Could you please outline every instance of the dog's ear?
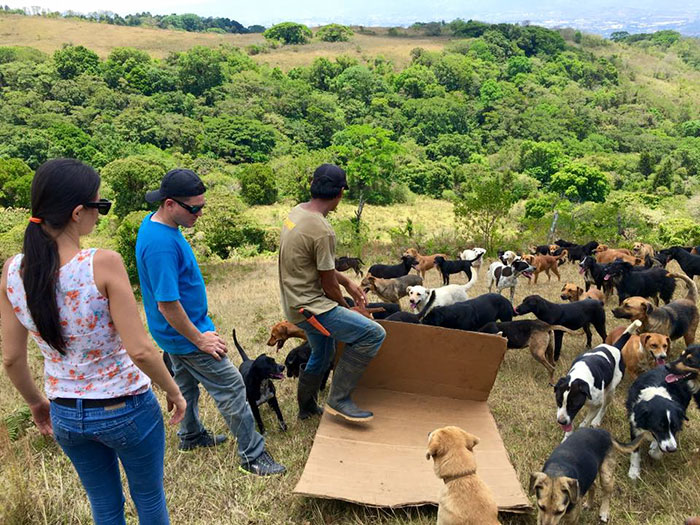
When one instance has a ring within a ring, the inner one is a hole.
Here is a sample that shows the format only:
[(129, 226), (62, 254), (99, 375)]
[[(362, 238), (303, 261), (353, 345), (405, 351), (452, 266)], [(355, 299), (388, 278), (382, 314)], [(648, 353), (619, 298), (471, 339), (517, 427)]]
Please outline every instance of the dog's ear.
[(577, 287), (577, 294), (580, 296), (584, 291), (581, 287)]
[(646, 302), (645, 305), (646, 315), (650, 315), (653, 310), (653, 304), (652, 306), (651, 302)]
[(579, 386), (579, 390), (589, 399), (593, 399), (592, 398), (590, 391), (590, 387), (588, 383), (586, 382), (580, 381), (578, 382)]
[(566, 386), (567, 382), (567, 377), (561, 377), (553, 387), (555, 392), (559, 389), (560, 389)]
[(562, 490), (569, 495), (569, 499), (571, 504), (575, 506), (578, 501), (579, 497), (579, 484), (578, 480), (572, 478), (564, 477), (560, 479), (562, 486)]
[(563, 285), (561, 290), (562, 292), (565, 291), (565, 290), (567, 286), (567, 284)]
[(643, 346), (646, 346), (648, 340), (651, 335), (650, 333), (645, 333), (640, 335), (640, 339)]
[(406, 292), (409, 294), (411, 293), (413, 286), (409, 286), (406, 288)]
[(439, 432), (433, 432), (430, 436), (428, 446), (426, 453), (426, 459), (428, 460), (444, 453), (444, 449), (442, 441), (442, 434)]
[(480, 440), (478, 437), (463, 430), (462, 430), (465, 440), (465, 445), (468, 450), (472, 451), (475, 446), (479, 444)]
[(529, 489), (529, 493), (534, 494), (538, 488), (541, 488), (544, 484), (545, 481), (548, 477), (546, 473), (540, 472), (535, 472), (530, 474)]
[(670, 337), (666, 336), (666, 341), (667, 347), (670, 352), (671, 349), (671, 341)]

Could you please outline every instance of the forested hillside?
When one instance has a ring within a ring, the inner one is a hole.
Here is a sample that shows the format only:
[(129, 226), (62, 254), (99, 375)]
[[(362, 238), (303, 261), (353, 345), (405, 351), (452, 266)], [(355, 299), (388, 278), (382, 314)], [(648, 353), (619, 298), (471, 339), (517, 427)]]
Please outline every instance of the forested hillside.
[[(351, 202), (385, 206), (413, 202), (418, 194), (454, 203), (455, 223), (408, 222), (391, 230), (392, 237), (446, 250), (468, 242), (485, 243), (489, 248), (544, 240), (556, 212), (558, 233), (575, 240), (589, 238), (621, 244), (641, 239), (658, 244), (700, 244), (696, 194), (700, 172), (700, 42), (666, 31), (634, 38), (619, 34), (616, 43), (570, 30), (553, 31), (533, 26), (468, 24), (439, 51), (413, 48), (408, 66), (401, 69), (382, 55), (343, 54), (284, 71), (259, 63), (253, 48), (199, 46), (158, 59), (134, 48), (114, 48), (105, 59), (82, 45), (67, 45), (50, 55), (29, 47), (0, 47), (0, 206), (26, 209), (33, 170), (46, 159), (61, 156), (76, 157), (98, 167), (104, 178), (103, 194), (115, 200), (114, 216), (99, 225), (103, 241), (129, 254), (135, 228), (147, 205), (141, 197), (173, 166), (189, 166), (203, 175), (208, 185), (208, 209), (195, 236), (201, 254), (217, 258), (275, 250), (276, 232), (247, 207), (305, 199), (310, 172), (321, 162), (336, 162), (348, 170)], [(16, 252), (29, 212), (3, 209), (0, 224), (0, 256)], [(377, 235), (362, 219), (336, 220), (344, 248), (360, 253)], [(284, 46), (304, 54), (305, 46)]]

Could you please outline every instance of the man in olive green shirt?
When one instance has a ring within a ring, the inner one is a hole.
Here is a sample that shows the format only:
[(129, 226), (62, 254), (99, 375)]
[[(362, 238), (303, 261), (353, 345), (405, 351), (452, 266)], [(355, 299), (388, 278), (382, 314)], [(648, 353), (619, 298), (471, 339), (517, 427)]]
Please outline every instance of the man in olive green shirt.
[[(333, 357), (336, 340), (346, 343), (345, 349), (335, 368), (326, 406), (328, 412), (351, 421), (370, 421), (373, 417), (372, 412), (357, 408), (350, 396), (366, 367), (378, 351), (385, 337), (385, 331), (379, 324), (350, 309), (341, 292), (341, 284), (359, 307), (366, 306), (366, 296), (360, 287), (343, 274), (335, 270), (335, 233), (325, 217), (336, 208), (348, 186), (345, 172), (336, 165), (324, 164), (316, 168), (311, 186), (311, 200), (292, 209), (282, 225), (278, 266), (282, 306), (287, 319), (305, 331), (311, 348), (311, 355), (305, 367), (300, 373), (298, 389), (299, 418), (304, 419), (323, 412), (317, 404), (317, 396), (323, 375)], [(301, 309), (321, 325), (311, 322), (301, 313)]]

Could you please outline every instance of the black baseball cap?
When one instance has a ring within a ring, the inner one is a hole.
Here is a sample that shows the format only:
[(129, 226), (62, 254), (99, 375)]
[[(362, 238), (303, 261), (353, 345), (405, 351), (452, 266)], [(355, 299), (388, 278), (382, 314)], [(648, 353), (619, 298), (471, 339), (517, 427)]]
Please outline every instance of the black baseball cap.
[(160, 202), (167, 198), (196, 196), (204, 193), (206, 189), (203, 183), (197, 174), (193, 170), (179, 168), (168, 171), (163, 178), (159, 189), (147, 192), (145, 198), (147, 202), (151, 203)]
[(342, 188), (349, 189), (345, 171), (336, 165), (327, 163), (319, 166), (314, 172), (311, 184), (311, 190), (312, 194), (338, 194)]

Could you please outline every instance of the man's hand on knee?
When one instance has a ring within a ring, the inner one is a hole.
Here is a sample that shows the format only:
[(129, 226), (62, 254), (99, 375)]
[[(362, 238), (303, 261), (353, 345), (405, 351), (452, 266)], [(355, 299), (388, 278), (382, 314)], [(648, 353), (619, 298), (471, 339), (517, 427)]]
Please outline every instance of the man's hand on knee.
[(225, 341), (220, 337), (218, 333), (211, 331), (202, 333), (200, 338), (197, 342), (197, 346), (199, 350), (210, 355), (215, 359), (220, 361), (227, 352), (227, 347)]

